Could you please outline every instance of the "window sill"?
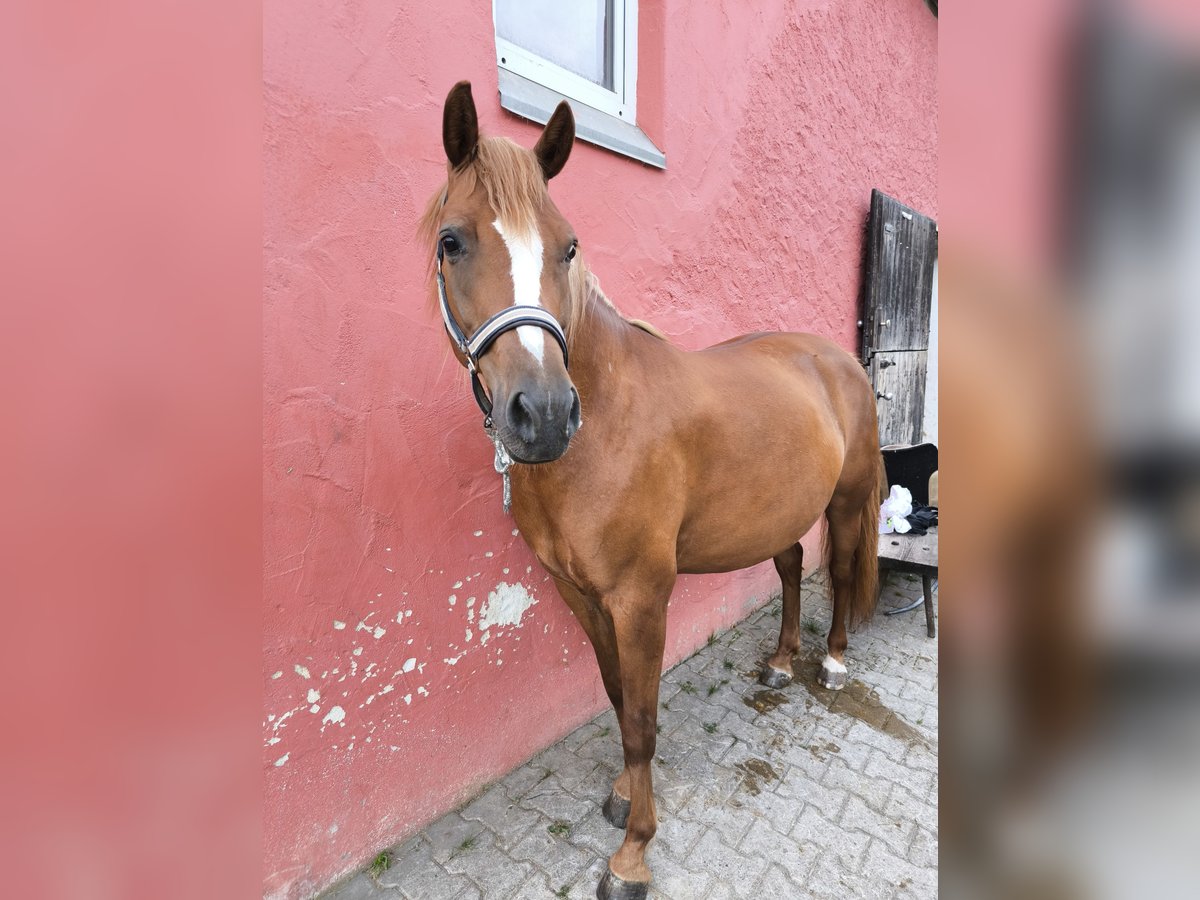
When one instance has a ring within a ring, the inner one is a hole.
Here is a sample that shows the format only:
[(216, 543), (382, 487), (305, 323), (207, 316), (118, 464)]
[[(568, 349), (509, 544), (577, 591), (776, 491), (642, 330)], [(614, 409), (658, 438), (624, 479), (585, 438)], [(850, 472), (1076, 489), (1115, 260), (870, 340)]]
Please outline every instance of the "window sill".
[[(661, 169), (666, 167), (666, 157), (637, 126), (575, 101), (570, 101), (575, 115), (577, 138)], [(501, 108), (540, 124), (545, 124), (563, 96), (521, 76), (503, 69), (498, 69)]]

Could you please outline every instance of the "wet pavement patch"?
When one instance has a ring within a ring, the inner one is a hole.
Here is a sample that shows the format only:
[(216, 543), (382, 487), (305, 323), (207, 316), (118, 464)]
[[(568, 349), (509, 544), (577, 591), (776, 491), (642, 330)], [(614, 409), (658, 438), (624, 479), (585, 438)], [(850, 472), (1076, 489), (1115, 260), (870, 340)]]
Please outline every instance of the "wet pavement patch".
[[(814, 675), (824, 657), (824, 650), (820, 648), (805, 655), (803, 675), (797, 679), (825, 709), (858, 719), (874, 729), (911, 745), (929, 746), (928, 740), (900, 716), (882, 703), (877, 692), (858, 679), (851, 678), (840, 692), (829, 690), (816, 683)], [(837, 752), (831, 745), (825, 749)]]
[(742, 784), (749, 793), (756, 796), (760, 794), (763, 782), (776, 781), (780, 778), (779, 774), (767, 761), (753, 757), (736, 764), (735, 768), (743, 773)]
[(763, 689), (755, 692), (751, 695), (743, 698), (743, 703), (761, 714), (770, 712), (785, 704), (790, 703), (790, 698), (779, 690)]
[(828, 741), (816, 741), (804, 746), (817, 761), (823, 761), (828, 758), (827, 753), (840, 753), (841, 749), (838, 744)]

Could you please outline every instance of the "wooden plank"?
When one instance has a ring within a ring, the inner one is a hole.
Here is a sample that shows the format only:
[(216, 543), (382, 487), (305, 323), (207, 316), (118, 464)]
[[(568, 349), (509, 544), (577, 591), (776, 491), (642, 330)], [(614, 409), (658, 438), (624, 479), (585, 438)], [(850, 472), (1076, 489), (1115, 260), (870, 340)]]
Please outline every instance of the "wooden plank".
[(861, 357), (868, 364), (872, 352), (882, 350), (927, 350), (933, 269), (937, 256), (937, 229), (934, 221), (877, 190), (872, 191), (865, 276), (865, 294)]
[(925, 535), (879, 534), (878, 555), (882, 566), (886, 568), (903, 569), (919, 572), (936, 573), (938, 565), (937, 531), (935, 527)]
[(926, 379), (927, 351), (880, 351), (873, 354), (869, 373), (876, 392), (880, 440), (882, 445), (920, 443), (923, 423)]

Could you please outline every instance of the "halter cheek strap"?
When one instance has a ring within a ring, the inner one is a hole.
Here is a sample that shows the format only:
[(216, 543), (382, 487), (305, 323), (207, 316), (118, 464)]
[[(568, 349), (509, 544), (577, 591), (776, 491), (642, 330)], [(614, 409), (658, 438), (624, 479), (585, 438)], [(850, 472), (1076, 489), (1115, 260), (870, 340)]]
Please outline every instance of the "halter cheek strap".
[(439, 240), (436, 256), (437, 263), (436, 274), (440, 308), (446, 330), (455, 345), (466, 361), (466, 366), (471, 374), (473, 392), (478, 405), (485, 416), (485, 427), (490, 426), (493, 406), (479, 378), (478, 361), (501, 334), (525, 325), (533, 325), (548, 331), (558, 343), (563, 355), (564, 365), (569, 364), (566, 337), (557, 319), (545, 308), (529, 305), (513, 305), (488, 318), (471, 337), (467, 336), (454, 318), (447, 296), (442, 268), (444, 253)]

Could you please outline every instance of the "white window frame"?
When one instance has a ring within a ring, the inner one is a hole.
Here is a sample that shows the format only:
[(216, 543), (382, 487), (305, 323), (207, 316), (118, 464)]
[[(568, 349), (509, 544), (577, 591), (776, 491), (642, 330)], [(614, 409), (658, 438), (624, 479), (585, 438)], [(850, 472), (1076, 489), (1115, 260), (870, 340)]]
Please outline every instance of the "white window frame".
[[(636, 124), (638, 37), (638, 0), (613, 0), (613, 28), (612, 91), (581, 76), (496, 36), (496, 57), (501, 108), (540, 124), (545, 124), (562, 98), (570, 99), (575, 116), (577, 138), (660, 169), (666, 168), (666, 156)], [(495, 5), (493, 1), (493, 30), (495, 34)]]
[[(504, 39), (496, 32), (497, 67), (535, 82), (557, 93), (632, 124), (636, 122), (637, 44), (637, 0), (613, 0), (612, 91)], [(493, 2), (493, 23), (495, 31), (495, 6)]]

